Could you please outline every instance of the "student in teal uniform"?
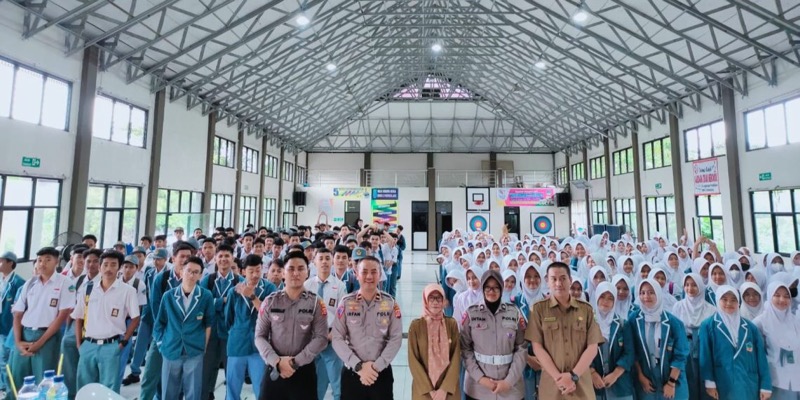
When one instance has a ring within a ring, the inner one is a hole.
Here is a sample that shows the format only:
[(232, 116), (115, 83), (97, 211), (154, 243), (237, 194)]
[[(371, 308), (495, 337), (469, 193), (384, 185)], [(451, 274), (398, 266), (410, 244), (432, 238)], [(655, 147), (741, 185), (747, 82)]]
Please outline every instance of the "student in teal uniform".
[(699, 329), (702, 322), (713, 315), (717, 309), (705, 300), (705, 285), (700, 274), (690, 273), (683, 277), (683, 287), (684, 299), (677, 302), (673, 309), (673, 314), (684, 323), (685, 329), (690, 346), (690, 355), (687, 360), (686, 373), (690, 399), (705, 400), (711, 399), (706, 393), (705, 387), (700, 375), (700, 364), (699, 360), (700, 348), (700, 340)]
[(251, 378), (255, 398), (259, 398), (261, 383), (266, 367), (254, 343), (254, 335), (256, 323), (261, 305), (265, 298), (276, 290), (275, 286), (265, 279), (260, 278), (262, 265), (259, 257), (251, 255), (246, 258), (244, 264), (244, 280), (228, 290), (224, 322), (228, 330), (226, 381), (227, 399), (240, 399), (246, 372)]
[(700, 330), (700, 369), (707, 393), (714, 399), (729, 400), (765, 400), (770, 398), (772, 391), (771, 379), (763, 339), (756, 325), (740, 316), (740, 298), (737, 289), (727, 285), (722, 285), (716, 290), (717, 311), (713, 316), (702, 323)]
[(768, 362), (770, 367), (773, 395), (772, 400), (800, 400), (800, 339), (800, 319), (790, 311), (792, 301), (790, 285), (776, 279), (768, 285), (766, 303), (764, 312), (753, 321), (764, 339)]
[(592, 380), (598, 400), (633, 400), (634, 389), (630, 373), (633, 367), (635, 356), (633, 334), (627, 321), (615, 313), (616, 289), (610, 282), (601, 282), (596, 287), (592, 301), (595, 311), (595, 320), (599, 326), (605, 342), (599, 346), (599, 351), (592, 364)]
[[(198, 285), (204, 266), (202, 259), (193, 256), (188, 259), (183, 267), (181, 285), (169, 290), (163, 295), (153, 329), (153, 338), (163, 358), (161, 367), (162, 399), (169, 400), (178, 399), (181, 392), (187, 400), (201, 399), (202, 394), (203, 380), (203, 356), (208, 344), (214, 319), (214, 303), (212, 293)], [(148, 360), (148, 369), (152, 366)]]
[[(541, 271), (534, 262), (527, 262), (522, 265), (518, 272), (519, 280), (521, 283), (521, 293), (513, 299), (515, 304), (520, 310), (522, 315), (527, 323), (532, 305), (536, 302), (544, 298), (544, 291), (542, 286)], [(536, 398), (536, 393), (540, 378), (541, 372), (541, 366), (533, 353), (530, 343), (526, 342), (527, 351), (526, 354), (526, 364), (523, 374), (523, 379), (525, 386), (525, 400), (532, 400)]]
[(8, 359), (10, 351), (7, 347), (3, 345), (11, 333), (13, 326), (13, 315), (11, 309), (15, 300), (17, 292), (25, 283), (25, 280), (16, 274), (17, 256), (12, 252), (8, 251), (0, 254), (0, 283), (0, 373), (0, 392), (8, 392), (9, 388), (6, 370), (6, 363)]
[(663, 292), (658, 282), (649, 278), (641, 281), (637, 287), (638, 298), (641, 305), (639, 309), (631, 312), (628, 320), (634, 333), (634, 344), (636, 356), (635, 381), (638, 400), (661, 400), (666, 399), (685, 400), (689, 398), (685, 371), (686, 360), (689, 355), (689, 346), (682, 322), (673, 315), (663, 309)]

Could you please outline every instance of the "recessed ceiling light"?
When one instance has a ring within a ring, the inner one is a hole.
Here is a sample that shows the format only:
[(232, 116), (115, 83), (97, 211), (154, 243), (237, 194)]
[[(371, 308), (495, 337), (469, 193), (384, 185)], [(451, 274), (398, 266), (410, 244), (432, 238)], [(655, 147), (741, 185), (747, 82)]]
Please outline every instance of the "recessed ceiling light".
[(337, 69), (336, 65), (332, 63), (328, 63), (326, 66), (326, 69), (331, 72)]
[(582, 9), (580, 9), (572, 16), (572, 20), (577, 23), (585, 23), (589, 18), (589, 13), (588, 13)]
[(300, 26), (305, 26), (309, 24), (310, 22), (309, 18), (303, 15), (301, 15), (297, 17), (295, 21)]
[(439, 44), (434, 44), (431, 46), (431, 50), (435, 52), (440, 52), (442, 50), (442, 46)]
[(543, 70), (547, 68), (547, 64), (545, 61), (541, 60), (536, 62), (535, 61), (534, 66), (537, 68)]

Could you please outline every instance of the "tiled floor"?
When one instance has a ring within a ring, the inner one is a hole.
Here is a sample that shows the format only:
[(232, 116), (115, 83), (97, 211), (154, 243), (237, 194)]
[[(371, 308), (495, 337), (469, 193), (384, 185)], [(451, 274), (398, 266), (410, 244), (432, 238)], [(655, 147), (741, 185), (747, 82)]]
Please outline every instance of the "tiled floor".
[[(407, 251), (404, 257), (403, 272), (398, 283), (397, 294), (403, 316), (403, 332), (406, 334), (412, 320), (421, 316), (422, 310), (422, 291), (425, 285), (435, 281), (435, 274), (437, 270), (434, 258), (435, 254), (426, 252), (415, 252)], [(394, 396), (396, 400), (411, 399), (411, 376), (408, 368), (407, 353), (407, 339), (404, 339), (401, 349), (392, 364), (394, 379)], [(121, 393), (126, 399), (138, 399), (140, 392), (140, 385), (136, 384), (127, 387), (123, 387)], [(220, 371), (214, 398), (221, 400), (225, 398), (224, 373)], [(250, 385), (245, 385), (241, 399), (246, 400), (254, 400), (254, 395)], [(329, 391), (325, 399), (333, 399)]]

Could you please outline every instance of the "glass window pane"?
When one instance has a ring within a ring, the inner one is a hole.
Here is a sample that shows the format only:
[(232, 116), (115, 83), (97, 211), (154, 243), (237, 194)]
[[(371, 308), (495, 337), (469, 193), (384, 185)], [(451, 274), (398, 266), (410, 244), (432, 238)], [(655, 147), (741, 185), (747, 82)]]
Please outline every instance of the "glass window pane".
[(25, 210), (19, 211), (15, 211), (5, 210), (2, 214), (2, 231), (0, 231), (0, 250), (4, 252), (7, 251), (12, 251), (20, 258), (24, 258), (26, 254), (27, 242), (27, 234), (26, 230), (28, 226), (28, 217), (29, 211)]
[(101, 185), (89, 185), (87, 193), (87, 207), (98, 208), (104, 208), (105, 192), (105, 187)]
[(700, 216), (707, 216), (709, 215), (709, 211), (708, 196), (698, 196), (697, 199), (697, 215)]
[(793, 100), (786, 103), (786, 110), (787, 124), (786, 128), (787, 130), (789, 143), (796, 143), (800, 142), (800, 98)]
[(63, 130), (66, 129), (66, 124), (69, 101), (69, 85), (65, 82), (59, 80), (48, 78), (45, 82), (44, 98), (42, 112), (42, 125), (45, 126)]
[(143, 109), (136, 108), (131, 109), (131, 120), (130, 122), (131, 128), (130, 145), (140, 147), (144, 147), (145, 133), (146, 118), (146, 114)]
[(671, 139), (669, 138), (665, 138), (662, 143), (663, 165), (666, 166), (670, 166), (672, 163), (672, 157), (671, 150), (672, 152), (671, 143)]
[(182, 191), (181, 194), (180, 210), (182, 213), (191, 211), (190, 210), (191, 194), (191, 192), (187, 191)]
[(714, 155), (718, 156), (726, 154), (726, 150), (725, 129), (724, 123), (720, 122), (712, 124), (712, 134), (714, 146)]
[(666, 203), (666, 211), (669, 212), (674, 213), (675, 211), (675, 202), (673, 197), (668, 197), (665, 199)]
[(644, 146), (644, 151), (645, 169), (650, 169), (654, 168), (652, 143), (646, 143)]
[(37, 179), (35, 206), (52, 206), (57, 207), (59, 204), (59, 193), (60, 183), (57, 181), (42, 179)]
[(763, 253), (774, 251), (773, 234), (771, 216), (763, 214), (754, 215), (755, 222), (756, 244), (757, 247), (756, 252)]
[(125, 201), (124, 208), (139, 208), (139, 193), (140, 189), (135, 187), (126, 187), (125, 190)]
[(712, 156), (712, 149), (713, 145), (712, 142), (711, 127), (707, 125), (698, 128), (699, 152), (699, 158), (707, 158)]
[(652, 147), (653, 147), (653, 168), (659, 168), (663, 166), (663, 159), (662, 155), (661, 142), (659, 141), (660, 142), (655, 142)]
[(778, 252), (782, 252), (789, 253), (796, 250), (796, 240), (794, 232), (794, 216), (775, 216), (777, 232), (778, 244)]
[(50, 246), (56, 235), (58, 224), (57, 216), (58, 212), (56, 208), (35, 208), (33, 211), (33, 222), (31, 228), (31, 245), (30, 243), (31, 254), (33, 254), (41, 248), (46, 246)]
[(169, 191), (164, 189), (159, 189), (158, 191), (157, 208), (157, 212), (159, 213), (163, 213), (167, 211), (168, 210), (167, 205), (167, 199)]
[(97, 96), (95, 102), (93, 121), (93, 131), (92, 133), (94, 137), (110, 140), (113, 108), (113, 101), (105, 96)]
[(192, 192), (192, 197), (191, 212), (202, 212), (203, 194), (199, 192)]
[(180, 196), (181, 192), (179, 191), (172, 190), (170, 191), (169, 200), (169, 212), (172, 213), (176, 213), (180, 212)]
[(713, 234), (711, 237), (717, 245), (718, 249), (721, 253), (725, 253), (724, 235), (723, 220), (719, 218), (715, 219), (712, 219), (711, 224), (712, 224)]
[(747, 134), (747, 141), (749, 149), (756, 149), (763, 148), (766, 144), (766, 139), (765, 124), (763, 110), (758, 110), (745, 114)]
[(781, 103), (769, 107), (764, 110), (766, 123), (767, 144), (770, 147), (785, 145), (787, 141), (785, 118), (783, 104)]
[(9, 117), (10, 115), (11, 99), (14, 75), (14, 65), (4, 60), (0, 60), (0, 117)]
[(102, 234), (102, 248), (111, 248), (120, 238), (120, 218), (121, 216), (119, 211), (107, 211), (105, 214), (104, 228)]
[(166, 214), (162, 213), (160, 213), (156, 215), (156, 220), (155, 224), (156, 234), (165, 234), (166, 230), (167, 218)]
[(107, 200), (106, 207), (111, 208), (123, 208), (123, 188), (119, 186), (108, 186)]
[(137, 237), (138, 225), (138, 210), (125, 210), (123, 216), (123, 222), (121, 239), (127, 243), (138, 243)]
[(39, 123), (42, 103), (42, 92), (44, 81), (43, 76), (36, 72), (20, 67), (17, 71), (16, 75), (13, 102), (12, 106), (13, 110), (12, 114), (14, 119), (32, 123)]
[(4, 202), (4, 206), (30, 206), (32, 202), (33, 192), (33, 181), (29, 178), (11, 176), (7, 178)]
[(698, 159), (699, 146), (699, 142), (697, 136), (697, 131), (693, 129), (686, 132), (686, 141), (687, 161), (692, 161)]
[(753, 210), (756, 212), (771, 212), (770, 199), (769, 192), (762, 191), (760, 192), (753, 192), (752, 196), (753, 202)]
[(126, 104), (115, 101), (113, 109), (113, 127), (111, 140), (115, 142), (127, 144), (128, 142), (128, 138), (130, 118), (130, 107)]
[(722, 199), (720, 195), (712, 195), (714, 196), (710, 196), (711, 210), (711, 215), (717, 216), (721, 216), (723, 215), (722, 208)]
[(220, 143), (219, 138), (215, 138), (214, 141), (214, 147), (212, 159), (212, 163), (214, 164), (218, 164), (219, 162), (219, 153)]
[(709, 217), (699, 217), (698, 220), (700, 235), (708, 237), (712, 237), (712, 225), (711, 218)]
[(772, 192), (772, 196), (774, 212), (792, 212), (792, 201), (790, 193), (788, 190), (777, 190)]
[(84, 232), (97, 235), (101, 233), (102, 226), (101, 228), (103, 213), (103, 209), (87, 209), (85, 219)]

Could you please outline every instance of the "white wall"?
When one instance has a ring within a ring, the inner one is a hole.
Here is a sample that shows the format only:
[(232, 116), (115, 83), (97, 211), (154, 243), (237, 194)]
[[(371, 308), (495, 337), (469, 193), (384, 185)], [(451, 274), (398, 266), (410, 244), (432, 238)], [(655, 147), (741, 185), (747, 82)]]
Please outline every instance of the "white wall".
[(184, 102), (171, 102), (167, 101), (165, 106), (164, 133), (162, 141), (161, 167), (159, 177), (159, 187), (164, 188), (197, 191), (204, 192), (205, 178), (205, 166), (207, 161), (206, 156), (208, 124), (208, 117), (203, 117), (198, 108), (187, 110)]

